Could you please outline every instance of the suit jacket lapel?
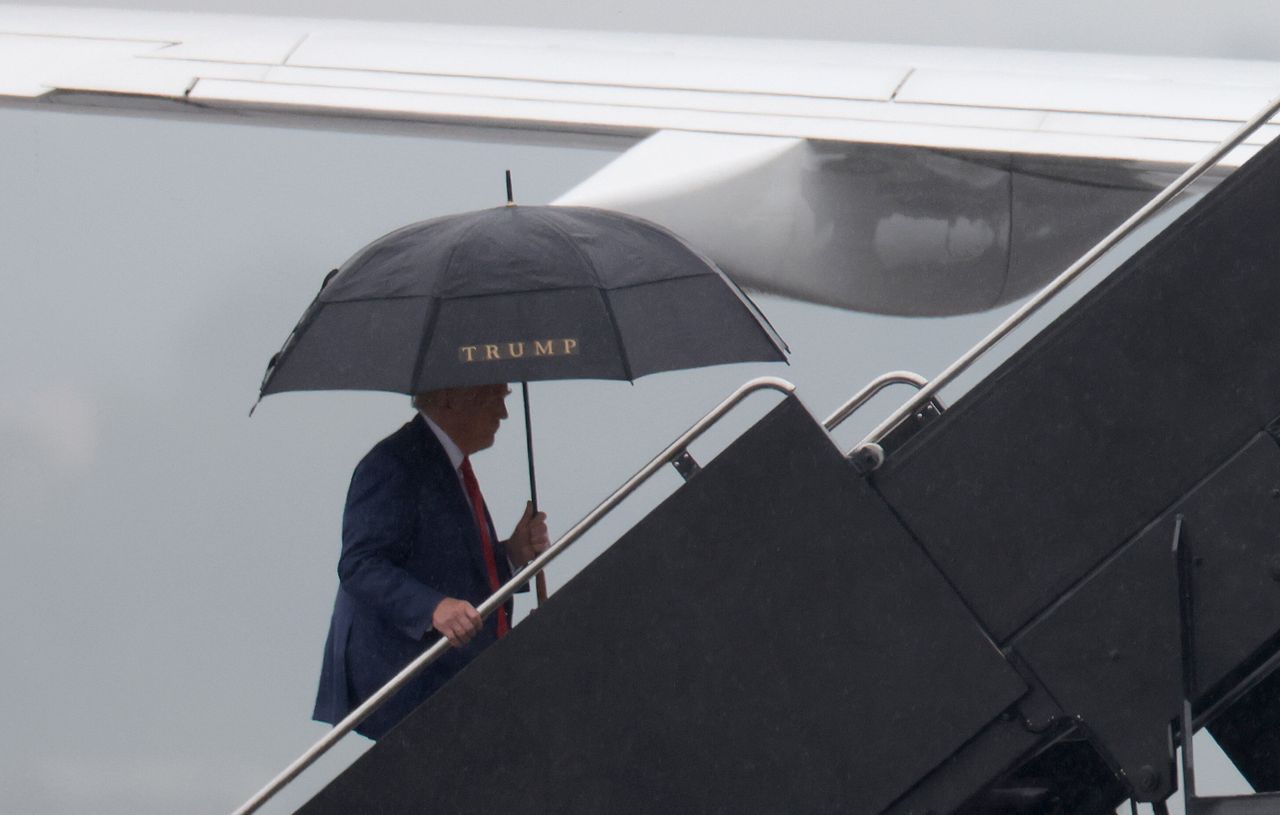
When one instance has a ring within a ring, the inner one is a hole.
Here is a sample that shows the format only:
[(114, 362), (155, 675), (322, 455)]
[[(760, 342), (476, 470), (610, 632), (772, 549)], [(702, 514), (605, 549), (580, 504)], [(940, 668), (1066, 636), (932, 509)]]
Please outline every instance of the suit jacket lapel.
[[(440, 487), (441, 494), (447, 500), (449, 512), (457, 517), (466, 518), (469, 522), (460, 525), (464, 531), (465, 545), (472, 564), (487, 592), (488, 580), (479, 530), (475, 522), (475, 515), (467, 499), (458, 474), (443, 447), (422, 417), (418, 415), (413, 420), (414, 428), (422, 443), (416, 446), (421, 452), (424, 470)], [(499, 554), (499, 545), (490, 520), (490, 528), (496, 556)]]

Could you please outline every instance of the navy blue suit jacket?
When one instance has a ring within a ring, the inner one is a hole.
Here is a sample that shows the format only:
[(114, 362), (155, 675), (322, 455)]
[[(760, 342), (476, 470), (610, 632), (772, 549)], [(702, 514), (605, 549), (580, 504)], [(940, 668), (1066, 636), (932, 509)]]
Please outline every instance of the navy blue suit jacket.
[[(340, 583), (332, 615), (313, 718), (335, 724), (438, 639), (430, 620), (437, 603), (448, 596), (478, 605), (491, 593), (476, 522), (448, 455), (420, 415), (376, 445), (356, 467), (346, 501), (338, 572)], [(497, 614), (493, 614), (468, 645), (451, 649), (355, 729), (370, 738), (378, 739), (497, 638)], [(486, 519), (496, 548), (500, 581), (507, 582), (511, 571), (490, 520)]]

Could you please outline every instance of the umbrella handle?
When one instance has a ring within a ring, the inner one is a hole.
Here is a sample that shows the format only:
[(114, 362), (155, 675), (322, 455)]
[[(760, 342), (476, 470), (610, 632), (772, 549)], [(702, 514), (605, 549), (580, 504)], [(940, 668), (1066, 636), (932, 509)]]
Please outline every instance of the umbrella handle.
[[(536, 515), (538, 511), (538, 504), (533, 450), (528, 382), (521, 382), (526, 432), (527, 454), (529, 473), (532, 513)], [(545, 573), (540, 571), (536, 576), (535, 583), (535, 590), (537, 602), (539, 606), (547, 600), (548, 593)]]

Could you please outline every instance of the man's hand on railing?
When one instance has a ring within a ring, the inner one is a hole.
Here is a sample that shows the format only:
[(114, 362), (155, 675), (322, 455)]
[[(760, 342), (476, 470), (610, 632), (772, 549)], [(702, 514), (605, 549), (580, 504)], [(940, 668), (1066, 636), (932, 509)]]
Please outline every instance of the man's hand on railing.
[(435, 630), (443, 635), (455, 648), (467, 643), (482, 629), (483, 620), (473, 605), (465, 601), (453, 598), (445, 598), (436, 607), (432, 615), (432, 625)]

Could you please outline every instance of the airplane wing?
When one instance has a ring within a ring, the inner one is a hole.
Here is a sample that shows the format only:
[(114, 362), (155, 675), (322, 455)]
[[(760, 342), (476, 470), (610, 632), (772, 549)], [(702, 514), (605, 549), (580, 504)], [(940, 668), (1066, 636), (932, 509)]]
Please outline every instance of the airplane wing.
[[(1022, 296), (1057, 271), (1280, 92), (1280, 64), (1256, 62), (329, 20), (0, 5), (0, 103), (34, 108), (101, 109), (343, 129), (463, 129), (473, 137), (613, 145), (625, 153), (560, 200), (611, 207), (656, 220), (684, 235), (747, 286), (845, 308), (900, 314), (947, 314), (986, 309)], [(1280, 131), (1270, 124), (1230, 156), (1225, 166), (1237, 166)]]

